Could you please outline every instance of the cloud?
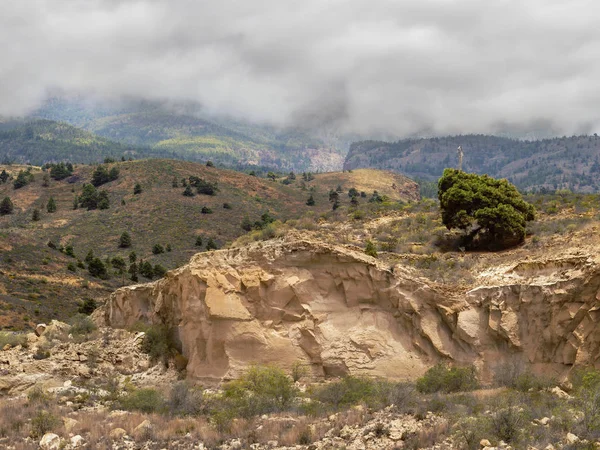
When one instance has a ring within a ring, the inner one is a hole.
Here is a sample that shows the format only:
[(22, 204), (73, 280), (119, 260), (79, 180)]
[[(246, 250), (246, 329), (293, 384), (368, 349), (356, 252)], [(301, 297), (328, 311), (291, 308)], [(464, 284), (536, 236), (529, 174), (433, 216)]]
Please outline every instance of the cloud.
[(0, 115), (21, 115), (40, 105), (48, 93), (56, 89), (111, 98), (129, 97), (200, 103), (206, 111), (278, 125), (334, 126), (344, 131), (358, 133), (384, 133), (393, 135), (525, 132), (543, 128), (559, 135), (600, 131), (600, 91), (595, 87), (600, 77), (600, 28), (596, 23), (600, 5), (590, 0), (501, 0), (493, 3), (473, 0), (305, 0), (301, 2), (278, 0), (138, 0), (22, 0), (4, 4), (0, 22)]

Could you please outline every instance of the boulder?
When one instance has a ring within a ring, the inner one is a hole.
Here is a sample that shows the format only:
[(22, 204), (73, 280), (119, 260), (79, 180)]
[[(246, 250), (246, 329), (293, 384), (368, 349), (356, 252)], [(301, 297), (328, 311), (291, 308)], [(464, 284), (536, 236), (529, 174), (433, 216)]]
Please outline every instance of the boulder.
[(47, 327), (48, 326), (44, 323), (41, 323), (37, 325), (35, 329), (35, 333), (38, 337), (42, 335), (46, 329)]
[(53, 433), (46, 433), (42, 438), (39, 443), (40, 449), (45, 450), (59, 450), (61, 447), (61, 441), (59, 436)]
[(127, 431), (122, 428), (115, 428), (110, 431), (109, 436), (112, 440), (120, 440), (127, 435)]
[(76, 435), (72, 437), (71, 436), (70, 441), (72, 448), (79, 448), (84, 446), (85, 445), (85, 441), (83, 437), (79, 435)]

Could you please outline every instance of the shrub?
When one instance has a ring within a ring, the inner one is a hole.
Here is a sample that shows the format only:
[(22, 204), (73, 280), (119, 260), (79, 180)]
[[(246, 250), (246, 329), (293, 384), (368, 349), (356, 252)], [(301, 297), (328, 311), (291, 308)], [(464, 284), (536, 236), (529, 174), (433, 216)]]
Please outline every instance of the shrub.
[(204, 398), (201, 390), (190, 387), (187, 383), (182, 381), (175, 384), (171, 390), (167, 403), (167, 407), (170, 413), (174, 415), (197, 415), (205, 411), (205, 406)]
[(211, 238), (209, 238), (206, 245), (206, 250), (211, 251), (209, 250), (214, 250), (218, 249), (218, 247), (214, 240)]
[(36, 351), (33, 355), (33, 359), (37, 360), (41, 360), (46, 359), (50, 357), (50, 352), (48, 348), (41, 346), (39, 346)]
[(14, 332), (4, 331), (0, 331), (0, 350), (7, 344), (12, 347), (16, 347), (18, 345), (23, 345), (21, 346), (27, 345), (27, 339), (25, 334), (18, 333)]
[(91, 298), (86, 298), (80, 305), (77, 311), (81, 314), (89, 315), (97, 308), (97, 304), (95, 300)]
[(166, 268), (159, 264), (155, 264), (153, 268), (153, 273), (154, 277), (161, 278), (166, 274), (167, 270)]
[(72, 335), (88, 335), (97, 329), (97, 327), (88, 315), (82, 314), (76, 314), (71, 320), (71, 327), (69, 331)]
[(152, 253), (155, 254), (159, 254), (164, 253), (164, 249), (162, 245), (157, 243), (156, 245), (155, 243), (152, 249)]
[(366, 242), (365, 253), (366, 254), (373, 257), (377, 257), (377, 252), (376, 248), (374, 244), (371, 240), (367, 240)]
[(242, 229), (246, 231), (251, 231), (253, 226), (252, 222), (251, 221), (248, 216), (245, 216), (242, 221), (241, 226)]
[(298, 381), (305, 376), (309, 375), (309, 371), (305, 364), (299, 361), (297, 361), (292, 365), (291, 372), (291, 376), (293, 381), (296, 382)]
[(204, 214), (212, 214), (212, 212), (213, 212), (211, 208), (204, 206), (203, 206), (201, 210), (201, 213)]
[(195, 246), (202, 247), (203, 243), (203, 240), (201, 236), (197, 236), (195, 243)]
[(27, 393), (27, 399), (30, 404), (48, 404), (52, 397), (45, 391), (40, 386), (36, 385)]
[(310, 397), (333, 408), (338, 409), (363, 402), (372, 405), (379, 405), (383, 402), (383, 398), (382, 394), (388, 386), (387, 383), (366, 378), (347, 376), (342, 379), (329, 383), (322, 387), (317, 388)]
[(476, 389), (478, 385), (475, 373), (474, 366), (462, 367), (449, 367), (442, 363), (440, 363), (428, 370), (423, 376), (417, 380), (416, 385), (417, 390), (422, 393), (447, 392), (456, 392)]
[(133, 193), (135, 195), (141, 194), (142, 192), (142, 187), (140, 183), (136, 183), (134, 186)]
[(74, 250), (73, 246), (71, 245), (67, 245), (64, 250), (64, 253), (68, 256), (72, 257), (73, 258), (75, 257)]
[(142, 328), (145, 334), (141, 347), (141, 350), (149, 355), (154, 360), (162, 359), (166, 361), (175, 347), (170, 335), (170, 333), (167, 327), (163, 325), (151, 325)]
[(37, 412), (31, 420), (31, 433), (32, 437), (36, 438), (40, 438), (45, 434), (59, 427), (61, 423), (60, 419), (51, 413), (47, 411), (42, 410)]
[(232, 204), (227, 203), (223, 203), (223, 208), (226, 209), (230, 210), (233, 209), (231, 205)]
[(67, 264), (67, 270), (71, 271), (72, 272), (76, 272), (77, 270), (77, 268), (75, 264), (71, 262)]
[(227, 417), (251, 417), (257, 415), (284, 410), (292, 405), (297, 393), (290, 378), (280, 368), (269, 366), (252, 366), (239, 379), (226, 384), (219, 399), (221, 403), (216, 413), (226, 414)]
[(164, 409), (164, 401), (161, 394), (157, 390), (148, 388), (136, 389), (119, 398), (118, 403), (122, 409), (132, 411), (138, 411), (149, 414), (159, 412)]
[(35, 208), (32, 213), (32, 221), (39, 221), (41, 217), (40, 218), (40, 213), (39, 209)]

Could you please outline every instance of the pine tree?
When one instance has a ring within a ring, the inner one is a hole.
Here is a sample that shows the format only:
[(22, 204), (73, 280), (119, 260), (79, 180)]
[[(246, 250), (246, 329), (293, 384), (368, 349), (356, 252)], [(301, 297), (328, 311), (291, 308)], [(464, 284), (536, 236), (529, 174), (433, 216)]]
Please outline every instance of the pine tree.
[(130, 263), (129, 269), (128, 271), (131, 276), (131, 278), (130, 276), (131, 281), (137, 282), (138, 280), (138, 267), (136, 262), (134, 261)]
[(315, 205), (315, 201), (313, 195), (311, 194), (307, 200), (306, 203), (306, 205), (310, 206), (314, 206)]
[(119, 239), (119, 247), (122, 248), (126, 248), (130, 247), (132, 243), (131, 238), (131, 237), (127, 231), (123, 232)]
[(50, 197), (47, 204), (47, 211), (48, 213), (52, 213), (56, 212), (57, 208), (55, 200), (54, 201), (53, 197)]
[(140, 183), (136, 183), (133, 191), (134, 195), (141, 194), (142, 192), (142, 187)]
[(12, 214), (13, 210), (14, 210), (14, 206), (10, 198), (7, 195), (0, 203), (0, 215), (5, 215)]
[(195, 243), (195, 246), (202, 247), (203, 243), (203, 240), (201, 236), (197, 236)]
[(215, 250), (219, 247), (217, 245), (212, 238), (209, 238), (209, 239), (206, 245), (206, 250), (210, 251), (211, 250)]
[(32, 217), (32, 221), (39, 221), (40, 219), (40, 212), (37, 208), (33, 210)]

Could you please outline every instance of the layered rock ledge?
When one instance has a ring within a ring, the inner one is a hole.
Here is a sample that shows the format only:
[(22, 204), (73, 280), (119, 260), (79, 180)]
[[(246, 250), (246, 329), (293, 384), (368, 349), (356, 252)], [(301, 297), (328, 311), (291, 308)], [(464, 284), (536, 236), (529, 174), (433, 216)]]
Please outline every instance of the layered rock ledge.
[(312, 240), (283, 238), (254, 244), (244, 247), (198, 254), (185, 266), (169, 272), (166, 277), (153, 283), (120, 288), (111, 295), (105, 306), (105, 320), (109, 326), (127, 328), (139, 321), (166, 325), (180, 344), (180, 351), (188, 359), (187, 374), (192, 379), (211, 381), (234, 378), (249, 365), (269, 363), (289, 368), (298, 361), (307, 364), (315, 378), (347, 374), (377, 376), (398, 379), (414, 379), (439, 360), (476, 364), (485, 377), (501, 362), (519, 361), (562, 376), (576, 364), (593, 364), (599, 359), (600, 333), (596, 325), (600, 312), (600, 272), (595, 261), (586, 255), (520, 263), (496, 269), (480, 277), (482, 285), (468, 291), (437, 287), (402, 265), (390, 267), (360, 252)]

